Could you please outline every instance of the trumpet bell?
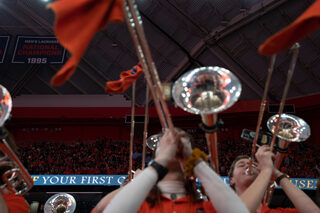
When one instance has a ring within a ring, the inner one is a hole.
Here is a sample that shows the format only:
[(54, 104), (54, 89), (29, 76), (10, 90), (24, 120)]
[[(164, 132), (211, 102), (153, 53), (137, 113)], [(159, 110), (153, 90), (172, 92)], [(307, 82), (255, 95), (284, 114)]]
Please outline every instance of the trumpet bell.
[(150, 136), (147, 140), (146, 144), (150, 149), (154, 151), (154, 149), (155, 151), (157, 147), (159, 142), (163, 135), (162, 133), (160, 134), (158, 134)]
[(194, 69), (186, 73), (179, 78), (174, 84), (172, 88), (172, 96), (176, 104), (184, 110), (194, 114), (209, 114), (218, 113), (229, 108), (239, 99), (242, 89), (241, 84), (238, 78), (232, 73), (227, 69), (215, 66), (216, 67), (203, 67)]
[(9, 118), (12, 107), (12, 99), (10, 95), (10, 94), (6, 88), (1, 85), (0, 86), (0, 126), (3, 126), (6, 120)]
[(76, 202), (73, 196), (69, 194), (65, 193), (60, 193), (52, 196), (47, 200), (44, 206), (44, 213), (72, 213), (75, 211), (76, 207)]
[[(307, 140), (311, 134), (310, 127), (304, 120), (296, 116), (288, 114), (283, 113), (280, 118), (277, 136), (278, 137), (283, 140), (290, 142), (301, 142)], [(267, 122), (267, 127), (273, 134), (275, 129), (277, 120), (279, 116), (278, 114), (269, 118)]]

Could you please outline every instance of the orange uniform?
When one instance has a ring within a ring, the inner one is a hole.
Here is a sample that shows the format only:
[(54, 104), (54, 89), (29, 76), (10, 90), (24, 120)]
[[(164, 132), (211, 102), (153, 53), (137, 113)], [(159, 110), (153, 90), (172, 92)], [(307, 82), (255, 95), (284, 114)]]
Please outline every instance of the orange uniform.
[(9, 213), (28, 213), (29, 211), (29, 206), (26, 201), (21, 195), (9, 194), (1, 194), (3, 198), (7, 205)]
[(270, 209), (264, 202), (263, 205), (261, 209), (260, 213), (298, 213), (298, 211), (294, 208), (282, 208)]
[[(197, 203), (189, 203), (189, 197), (187, 196), (180, 198), (181, 199), (172, 200), (162, 195), (161, 196), (161, 206), (159, 205), (155, 205), (155, 206), (151, 208), (148, 202), (144, 201), (141, 206), (138, 212), (139, 213), (160, 213), (160, 212), (164, 213), (168, 212), (183, 213), (212, 213), (216, 213), (216, 212), (210, 201), (204, 201)], [(190, 207), (190, 211), (188, 210)]]

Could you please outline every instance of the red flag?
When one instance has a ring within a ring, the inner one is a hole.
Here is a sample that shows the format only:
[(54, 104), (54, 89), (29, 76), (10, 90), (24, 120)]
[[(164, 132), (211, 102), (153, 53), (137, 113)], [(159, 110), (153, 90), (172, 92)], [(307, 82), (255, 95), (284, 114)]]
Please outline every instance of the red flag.
[(62, 84), (72, 76), (80, 60), (92, 38), (97, 31), (101, 30), (106, 26), (108, 22), (119, 22), (123, 20), (123, 0), (59, 0), (49, 5), (48, 8), (50, 8), (54, 11), (56, 16), (55, 25), (55, 33), (58, 40), (73, 56), (68, 61), (51, 80), (51, 85), (57, 86)]
[(131, 69), (126, 71), (121, 72), (120, 76), (120, 80), (107, 82), (105, 92), (108, 93), (122, 93), (128, 89), (132, 84), (135, 80), (137, 80), (142, 73), (143, 71), (142, 67), (140, 62), (135, 66)]
[(302, 39), (313, 32), (320, 27), (320, 0), (317, 0), (301, 15), (290, 25), (266, 40), (259, 48), (259, 53), (266, 55), (272, 55), (284, 50), (288, 48), (298, 41)]

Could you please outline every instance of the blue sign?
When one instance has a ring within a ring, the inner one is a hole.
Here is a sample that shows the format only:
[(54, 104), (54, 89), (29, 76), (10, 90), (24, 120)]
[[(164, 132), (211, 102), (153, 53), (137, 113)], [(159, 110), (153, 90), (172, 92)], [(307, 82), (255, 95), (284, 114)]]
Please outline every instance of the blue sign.
[(59, 43), (55, 37), (46, 37), (18, 36), (17, 39), (13, 56), (12, 63), (31, 64), (58, 64), (64, 62), (65, 50)]
[[(44, 186), (65, 185), (69, 186), (76, 185), (85, 185), (108, 186), (120, 186), (123, 182), (127, 175), (31, 175), (35, 186)], [(315, 190), (317, 183), (317, 179), (297, 178), (291, 178), (290, 181), (300, 189), (305, 190)], [(221, 176), (221, 178), (225, 184), (229, 185), (229, 178), (225, 176)], [(277, 189), (282, 188), (275, 184)]]
[(6, 52), (9, 42), (10, 37), (8, 36), (0, 36), (0, 63), (3, 63)]
[(121, 185), (124, 180), (127, 176), (128, 175), (31, 175), (32, 178), (34, 182), (34, 185), (39, 186), (44, 186), (65, 185), (70, 186), (75, 185), (89, 185), (108, 186)]

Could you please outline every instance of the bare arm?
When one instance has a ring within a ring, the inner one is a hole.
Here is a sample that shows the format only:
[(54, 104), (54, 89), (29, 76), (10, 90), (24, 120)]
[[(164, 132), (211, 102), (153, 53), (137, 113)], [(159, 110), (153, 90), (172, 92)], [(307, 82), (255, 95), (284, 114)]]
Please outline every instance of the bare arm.
[[(301, 190), (291, 183), (289, 179), (285, 178), (284, 178), (280, 180), (280, 185), (293, 204), (300, 213), (319, 213), (320, 211), (319, 207), (310, 199), (308, 195), (307, 195)], [(279, 176), (282, 174), (280, 173), (281, 174), (277, 176)]]
[(271, 169), (266, 169), (261, 171), (257, 178), (255, 180), (247, 189), (244, 193), (242, 193), (240, 197), (247, 207), (251, 213), (255, 213), (261, 203), (262, 200), (269, 183), (272, 173), (272, 169), (270, 168)]
[(262, 200), (271, 178), (273, 170), (273, 162), (272, 157), (273, 159), (274, 155), (271, 151), (269, 146), (261, 146), (255, 155), (258, 162), (258, 166), (260, 170), (260, 173), (252, 183), (240, 196), (243, 201), (251, 213), (255, 213), (261, 203)]

